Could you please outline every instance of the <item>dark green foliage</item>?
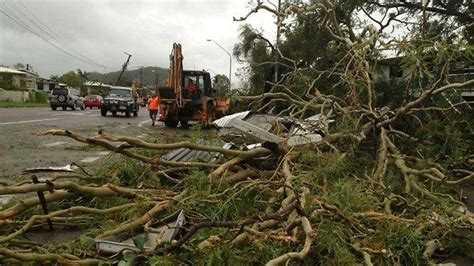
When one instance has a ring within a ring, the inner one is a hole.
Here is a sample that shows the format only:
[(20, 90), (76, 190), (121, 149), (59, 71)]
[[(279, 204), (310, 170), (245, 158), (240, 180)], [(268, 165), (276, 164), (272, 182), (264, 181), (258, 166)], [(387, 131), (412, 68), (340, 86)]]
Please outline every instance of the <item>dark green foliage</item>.
[[(168, 75), (168, 70), (165, 68), (148, 66), (142, 68), (142, 72), (143, 86), (150, 87), (155, 87), (157, 80), (158, 82), (158, 86), (164, 86)], [(115, 72), (103, 73), (93, 72), (87, 73), (89, 80), (98, 81), (107, 84), (114, 85), (121, 71), (113, 71)], [(123, 74), (121, 85), (130, 86), (133, 81), (137, 85), (139, 85), (140, 77), (140, 69), (129, 69)]]
[(29, 99), (26, 101), (29, 103), (47, 103), (48, 101), (48, 93), (44, 92), (36, 91), (34, 92), (29, 92)]

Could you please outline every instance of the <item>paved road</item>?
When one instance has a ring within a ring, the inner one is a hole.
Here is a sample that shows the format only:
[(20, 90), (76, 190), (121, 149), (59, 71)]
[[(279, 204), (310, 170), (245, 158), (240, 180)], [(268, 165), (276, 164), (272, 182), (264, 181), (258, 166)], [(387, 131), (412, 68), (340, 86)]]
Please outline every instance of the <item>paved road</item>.
[(33, 132), (41, 131), (53, 128), (65, 129), (83, 134), (93, 135), (100, 129), (114, 133), (139, 136), (161, 129), (156, 127), (151, 128), (146, 109), (141, 109), (138, 116), (127, 118), (123, 116), (112, 117), (110, 114), (103, 118), (98, 109), (93, 109), (70, 111), (53, 111), (48, 108), (0, 108), (0, 177), (6, 177), (20, 174), (22, 170), (29, 167), (50, 166), (62, 166), (74, 162), (78, 162), (94, 164), (99, 162), (102, 158), (107, 157), (106, 153), (98, 149), (87, 149), (84, 145), (65, 137), (45, 136), (41, 137), (32, 135)]

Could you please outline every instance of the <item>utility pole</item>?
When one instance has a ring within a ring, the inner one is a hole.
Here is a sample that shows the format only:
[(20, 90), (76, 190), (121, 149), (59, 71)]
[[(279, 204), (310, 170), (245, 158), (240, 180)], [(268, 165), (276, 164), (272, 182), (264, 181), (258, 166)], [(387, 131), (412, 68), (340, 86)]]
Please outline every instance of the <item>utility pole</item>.
[(132, 55), (126, 52), (124, 52), (124, 53), (129, 56), (128, 57), (125, 63), (123, 64), (121, 72), (118, 77), (115, 85), (118, 85), (123, 74), (127, 68), (128, 65), (131, 57)]
[(139, 73), (140, 75), (139, 87), (143, 87), (143, 67), (144, 66), (140, 67)]
[[(278, 51), (279, 47), (280, 35), (280, 16), (278, 15), (277, 31), (276, 38), (276, 42), (275, 46), (276, 50), (275, 61), (275, 66), (274, 81), (276, 84), (279, 80), (278, 75), (279, 77), (279, 64), (278, 60), (279, 56)], [(281, 4), (281, 0), (278, 0), (278, 9), (277, 7), (278, 13), (280, 12)]]
[(156, 92), (158, 88), (158, 71), (156, 71), (155, 87)]

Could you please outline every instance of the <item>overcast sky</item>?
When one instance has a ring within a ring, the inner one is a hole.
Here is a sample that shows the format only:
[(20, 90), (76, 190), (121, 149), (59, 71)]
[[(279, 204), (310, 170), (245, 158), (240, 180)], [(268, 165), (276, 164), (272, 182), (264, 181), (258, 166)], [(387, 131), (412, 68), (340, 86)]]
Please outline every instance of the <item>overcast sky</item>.
[[(133, 0), (97, 1), (83, 1), (76, 0), (62, 1), (0, 0), (0, 64), (11, 66), (18, 62), (31, 64), (43, 77), (48, 77), (52, 74), (59, 74), (79, 68), (88, 71), (107, 72), (120, 69), (126, 58), (124, 51), (132, 54), (130, 68), (136, 68), (140, 66), (157, 66), (167, 68), (169, 64), (168, 58), (173, 42), (180, 42), (183, 47), (185, 69), (210, 69), (218, 74), (229, 74), (229, 57), (216, 45), (205, 40), (213, 39), (220, 43), (230, 54), (234, 45), (238, 40), (238, 31), (243, 22), (233, 22), (233, 16), (238, 17), (245, 15), (249, 9), (248, 0), (157, 0), (137, 1)], [(275, 26), (271, 15), (262, 12), (251, 17), (247, 22), (265, 31), (270, 39), (274, 39)], [(106, 69), (80, 61), (58, 50), (39, 37), (29, 32), (2, 12), (6, 12), (10, 16), (66, 51), (86, 60), (83, 55), (99, 64), (113, 69)], [(235, 75), (238, 65), (233, 57), (233, 83), (237, 82)], [(54, 41), (55, 33), (59, 36), (61, 43)], [(37, 28), (33, 22), (40, 26), (43, 30)]]

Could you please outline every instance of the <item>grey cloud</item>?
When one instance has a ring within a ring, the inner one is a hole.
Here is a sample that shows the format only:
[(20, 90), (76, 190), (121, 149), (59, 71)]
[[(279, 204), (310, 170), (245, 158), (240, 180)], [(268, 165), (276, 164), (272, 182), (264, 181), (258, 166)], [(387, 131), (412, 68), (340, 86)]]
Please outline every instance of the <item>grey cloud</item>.
[[(124, 51), (132, 53), (131, 67), (155, 65), (162, 67), (168, 67), (168, 56), (173, 42), (180, 42), (183, 46), (185, 68), (210, 69), (217, 73), (228, 74), (228, 56), (214, 44), (205, 40), (211, 38), (219, 42), (227, 51), (232, 52), (233, 45), (238, 41), (238, 29), (241, 23), (232, 22), (232, 16), (240, 16), (246, 13), (247, 0), (182, 1), (33, 1), (21, 1), (62, 38), (70, 46), (98, 62), (118, 70), (125, 59)], [(0, 64), (12, 65), (18, 62), (31, 63), (44, 77), (79, 68), (89, 71), (104, 72), (104, 69), (79, 61), (64, 54), (47, 44), (42, 40), (28, 32), (0, 13)], [(248, 20), (257, 27), (262, 27), (270, 33), (274, 30), (273, 19), (269, 14), (260, 14)], [(18, 9), (28, 14), (19, 1), (0, 1), (0, 10), (5, 10), (5, 6), (19, 16)], [(233, 74), (238, 69), (237, 61), (233, 59)]]

